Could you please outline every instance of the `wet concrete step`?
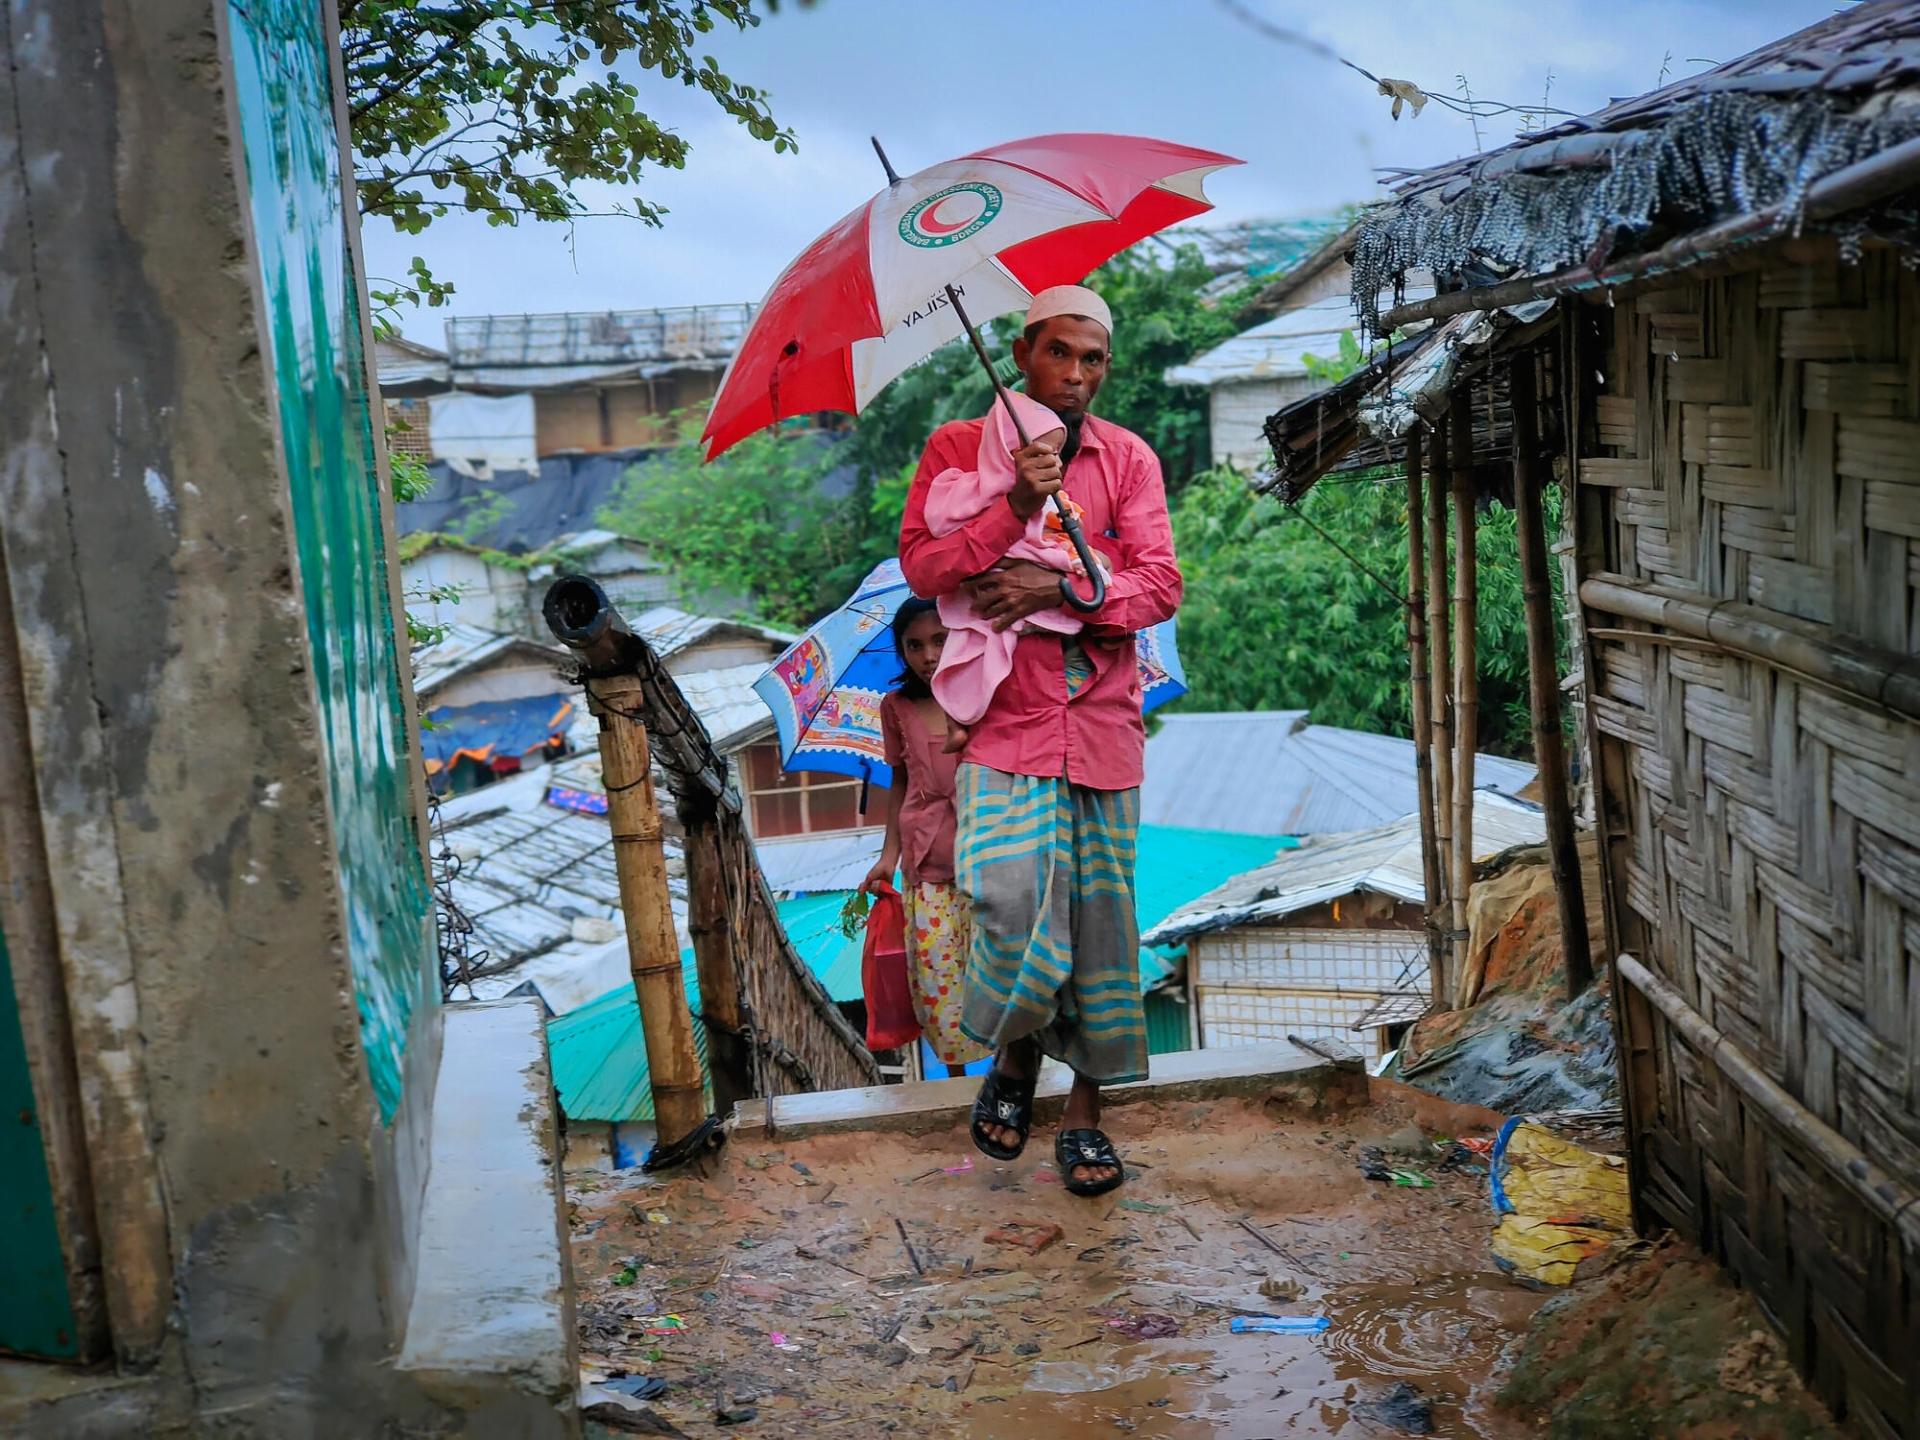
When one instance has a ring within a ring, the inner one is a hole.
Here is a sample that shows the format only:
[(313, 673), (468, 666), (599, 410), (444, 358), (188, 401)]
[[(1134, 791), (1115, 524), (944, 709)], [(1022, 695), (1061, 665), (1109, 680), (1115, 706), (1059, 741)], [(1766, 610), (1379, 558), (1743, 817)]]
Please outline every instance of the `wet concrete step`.
[(578, 1434), (575, 1408), (577, 1363), (556, 1126), (541, 1004), (535, 997), (447, 1006), (432, 1116), (430, 1169), (420, 1220), (416, 1276), (399, 1368), (414, 1373), (428, 1393), (469, 1413), (471, 1435), (558, 1437)]
[[(1313, 1041), (1313, 1050), (1285, 1041), (1266, 1045), (1201, 1050), (1152, 1056), (1148, 1079), (1105, 1090), (1107, 1105), (1259, 1095), (1279, 1085), (1311, 1090), (1365, 1081), (1359, 1055), (1334, 1042)], [(921, 1132), (945, 1128), (968, 1113), (981, 1085), (977, 1078), (966, 1077), (918, 1083), (774, 1096), (772, 1134), (785, 1138), (841, 1132), (877, 1130)], [(1065, 1067), (1049, 1061), (1036, 1092), (1036, 1126), (1057, 1120), (1072, 1079)], [(767, 1100), (740, 1101), (734, 1112), (736, 1129), (758, 1129), (767, 1123)]]

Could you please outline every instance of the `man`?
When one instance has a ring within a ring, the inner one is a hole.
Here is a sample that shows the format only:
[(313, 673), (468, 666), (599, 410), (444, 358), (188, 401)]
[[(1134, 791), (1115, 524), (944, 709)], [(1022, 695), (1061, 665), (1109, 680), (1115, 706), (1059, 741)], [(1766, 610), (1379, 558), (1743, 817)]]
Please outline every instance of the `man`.
[(1110, 573), (1105, 600), (1076, 637), (1037, 630), (1021, 635), (1010, 672), (967, 741), (957, 784), (957, 880), (975, 905), (961, 1029), (998, 1052), (972, 1114), (974, 1143), (994, 1159), (1017, 1157), (1031, 1128), (1033, 1091), (1043, 1051), (1069, 1065), (1075, 1077), (1055, 1146), (1063, 1180), (1075, 1194), (1101, 1194), (1123, 1182), (1120, 1160), (1100, 1126), (1100, 1086), (1144, 1077), (1148, 1065), (1132, 884), (1145, 739), (1133, 634), (1173, 616), (1182, 591), (1159, 462), (1140, 437), (1087, 413), (1111, 365), (1111, 315), (1103, 299), (1085, 287), (1062, 285), (1035, 296), (1013, 353), (1029, 395), (1059, 414), (1069, 430), (1064, 454), (1037, 442), (1015, 452), (1016, 481), (1006, 498), (951, 534), (935, 537), (923, 518), (930, 484), (944, 470), (976, 468), (983, 419), (949, 423), (929, 438), (906, 504), (899, 550), (905, 577), (918, 594), (935, 597), (965, 588), (980, 611), (1001, 628), (1061, 603), (1060, 572), (1003, 558), (1032, 518), (1063, 488)]

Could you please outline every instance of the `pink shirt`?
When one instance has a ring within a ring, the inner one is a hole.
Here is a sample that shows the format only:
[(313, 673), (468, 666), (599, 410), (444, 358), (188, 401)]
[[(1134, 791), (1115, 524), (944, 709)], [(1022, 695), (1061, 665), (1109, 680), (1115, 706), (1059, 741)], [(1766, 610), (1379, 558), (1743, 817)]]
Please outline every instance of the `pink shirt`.
[[(962, 759), (1010, 773), (1056, 779), (1100, 790), (1130, 789), (1141, 783), (1145, 734), (1132, 636), (1174, 615), (1182, 593), (1159, 463), (1147, 443), (1122, 427), (1091, 417), (1082, 430), (1082, 448), (1068, 466), (1064, 490), (1081, 508), (1084, 531), (1112, 570), (1105, 604), (1090, 616), (1080, 638), (1097, 674), (1069, 703), (1061, 636), (1033, 633), (1020, 637), (1010, 672), (972, 733)], [(915, 593), (938, 598), (994, 565), (1024, 536), (1025, 525), (1003, 501), (948, 535), (934, 536), (924, 515), (931, 480), (945, 471), (975, 465), (984, 419), (944, 424), (928, 441), (907, 500), (900, 538), (900, 561)]]
[(955, 778), (960, 755), (944, 753), (945, 737), (932, 735), (915, 710), (915, 703), (895, 690), (882, 698), (880, 715), (885, 760), (897, 775), (905, 773), (907, 783), (898, 818), (903, 878), (909, 886), (922, 882), (951, 883), (954, 878), (954, 852), (956, 829)]

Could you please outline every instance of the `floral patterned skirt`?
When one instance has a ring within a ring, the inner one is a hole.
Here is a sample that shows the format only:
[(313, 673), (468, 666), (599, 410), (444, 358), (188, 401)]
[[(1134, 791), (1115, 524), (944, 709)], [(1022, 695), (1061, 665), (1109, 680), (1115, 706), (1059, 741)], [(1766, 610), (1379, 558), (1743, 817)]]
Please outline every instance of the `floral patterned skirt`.
[(971, 930), (971, 902), (951, 883), (923, 882), (907, 885), (903, 891), (912, 1000), (924, 1037), (939, 1060), (949, 1065), (968, 1064), (990, 1053), (960, 1032), (959, 1021)]

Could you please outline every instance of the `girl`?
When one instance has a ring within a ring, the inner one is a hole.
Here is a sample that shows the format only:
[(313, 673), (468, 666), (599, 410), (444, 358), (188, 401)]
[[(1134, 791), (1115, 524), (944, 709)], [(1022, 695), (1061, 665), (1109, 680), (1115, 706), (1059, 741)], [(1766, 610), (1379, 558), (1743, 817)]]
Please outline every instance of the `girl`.
[(960, 756), (948, 747), (950, 725), (929, 689), (948, 636), (934, 601), (909, 597), (892, 620), (893, 643), (903, 665), (899, 686), (886, 696), (879, 707), (886, 759), (893, 773), (882, 853), (861, 887), (870, 893), (901, 869), (911, 987), (915, 1011), (927, 1043), (953, 1076), (988, 1052), (961, 1034), (959, 1020), (971, 925), (970, 904), (954, 885), (955, 775)]

